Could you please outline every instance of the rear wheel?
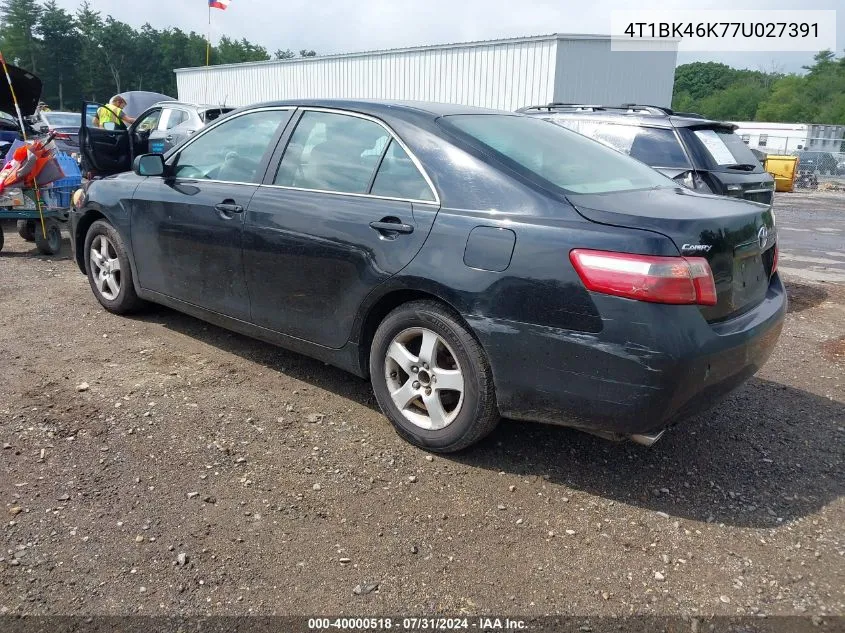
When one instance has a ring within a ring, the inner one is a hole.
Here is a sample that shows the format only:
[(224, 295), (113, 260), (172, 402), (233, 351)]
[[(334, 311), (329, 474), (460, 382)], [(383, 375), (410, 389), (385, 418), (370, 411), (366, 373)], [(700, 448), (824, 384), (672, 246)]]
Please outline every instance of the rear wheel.
[(474, 444), (493, 430), (499, 419), (491, 370), (483, 349), (459, 318), (434, 301), (417, 301), (400, 306), (387, 316), (377, 330), (371, 346), (370, 371), (374, 392), (381, 408), (401, 436), (413, 444), (435, 452), (454, 452)]
[(32, 220), (17, 220), (17, 230), (20, 237), (26, 241), (33, 242), (35, 238), (34, 234), (35, 232), (35, 222)]
[(56, 255), (61, 249), (62, 238), (59, 224), (54, 218), (49, 218), (44, 220), (43, 230), (40, 224), (34, 227), (34, 241), (39, 252), (46, 255)]
[(107, 221), (99, 220), (92, 224), (86, 236), (84, 249), (86, 269), (90, 285), (95, 296), (102, 306), (111, 312), (122, 314), (137, 310), (144, 303), (137, 296), (133, 283), (132, 271), (123, 241), (117, 231)]

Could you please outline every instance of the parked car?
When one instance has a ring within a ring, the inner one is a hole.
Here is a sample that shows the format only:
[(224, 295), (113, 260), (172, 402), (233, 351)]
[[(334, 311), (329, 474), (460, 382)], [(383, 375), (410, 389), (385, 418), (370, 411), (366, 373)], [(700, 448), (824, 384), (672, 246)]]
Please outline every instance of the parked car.
[(83, 157), (90, 156), (93, 162), (86, 164), (87, 170), (99, 175), (121, 170), (128, 170), (134, 157), (146, 153), (165, 153), (206, 125), (234, 108), (193, 104), (169, 100), (154, 104), (136, 117), (135, 121), (127, 128), (122, 125), (112, 129), (94, 128), (92, 121), (100, 104), (85, 102), (86, 115), (86, 124), (81, 130), (81, 142), (86, 145), (88, 151), (83, 152)]
[(40, 112), (32, 122), (33, 127), (41, 134), (52, 132), (55, 146), (58, 151), (70, 154), (79, 153), (79, 132), (81, 125), (81, 115), (77, 113), (61, 111)]
[(629, 104), (618, 106), (553, 104), (523, 108), (520, 112), (545, 119), (573, 130), (629, 155), (649, 165), (688, 188), (703, 192), (740, 198), (766, 204), (772, 204), (774, 192), (774, 179), (764, 169), (755, 155), (734, 132), (736, 125), (707, 119), (693, 113), (676, 113), (667, 108)]
[(836, 175), (838, 170), (837, 160), (831, 152), (811, 151), (800, 151), (796, 154), (799, 158), (799, 171), (822, 175)]
[(837, 161), (837, 175), (845, 175), (845, 157), (840, 154), (840, 158)]
[(473, 444), (492, 430), (500, 416), (569, 425), (603, 435), (649, 443), (685, 415), (702, 412), (759, 370), (773, 349), (786, 313), (786, 295), (778, 274), (775, 218), (769, 206), (693, 192), (640, 162), (568, 130), (530, 116), (444, 104), (313, 100), (255, 105), (231, 113), (168, 153), (137, 156), (132, 171), (94, 181), (72, 217), (76, 261), (102, 306), (115, 313), (128, 313), (150, 300), (321, 360), (370, 379), (381, 408), (403, 438), (432, 451), (455, 451)]

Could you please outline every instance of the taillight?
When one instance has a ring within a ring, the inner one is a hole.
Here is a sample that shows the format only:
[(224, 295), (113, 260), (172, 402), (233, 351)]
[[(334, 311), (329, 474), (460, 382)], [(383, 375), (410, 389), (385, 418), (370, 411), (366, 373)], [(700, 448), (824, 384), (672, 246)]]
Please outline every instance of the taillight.
[(701, 257), (665, 257), (580, 249), (570, 251), (570, 259), (586, 288), (591, 291), (650, 302), (676, 304), (716, 305), (717, 299), (714, 279), (708, 261)]
[(685, 187), (689, 189), (707, 193), (713, 193), (713, 191), (700, 175), (693, 171), (686, 171), (674, 177), (674, 180)]
[(71, 140), (71, 135), (66, 133), (54, 132), (53, 137), (54, 139), (61, 140)]
[(775, 243), (774, 247), (773, 260), (771, 274), (773, 275), (777, 272), (778, 266), (778, 258), (779, 252), (777, 243)]

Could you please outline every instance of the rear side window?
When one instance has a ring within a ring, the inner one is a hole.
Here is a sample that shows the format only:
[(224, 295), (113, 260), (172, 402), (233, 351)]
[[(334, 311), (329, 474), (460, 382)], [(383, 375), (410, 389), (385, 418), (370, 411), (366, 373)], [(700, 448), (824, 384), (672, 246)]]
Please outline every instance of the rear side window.
[(673, 130), (662, 128), (654, 128), (595, 121), (582, 121), (578, 131), (583, 134), (649, 165), (653, 167), (689, 168), (689, 162)]
[(173, 109), (169, 109), (169, 115), (167, 119), (166, 125), (166, 129), (169, 130), (182, 123), (188, 120), (189, 114), (183, 110)]
[(662, 187), (676, 187), (675, 183), (650, 167), (621, 153), (548, 121), (533, 117), (514, 115), (454, 115), (440, 118), (440, 125), (449, 124), (481, 144), (506, 164), (514, 168), (526, 170), (553, 185), (571, 193), (600, 193)]
[(425, 201), (434, 201), (435, 199), (430, 187), (402, 146), (395, 140), (391, 140), (378, 171), (371, 191), (373, 195)]

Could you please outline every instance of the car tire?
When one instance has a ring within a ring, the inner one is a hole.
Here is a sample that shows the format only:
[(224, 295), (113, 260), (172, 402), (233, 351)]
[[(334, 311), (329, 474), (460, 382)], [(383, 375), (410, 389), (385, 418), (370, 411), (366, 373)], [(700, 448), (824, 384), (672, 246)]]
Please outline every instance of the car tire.
[(57, 221), (52, 218), (44, 219), (43, 229), (40, 224), (35, 226), (34, 235), (34, 240), (37, 250), (44, 255), (54, 255), (60, 252), (62, 243), (61, 229)]
[(138, 297), (134, 286), (131, 265), (122, 238), (112, 225), (103, 220), (98, 220), (91, 225), (85, 237), (84, 255), (85, 267), (91, 288), (98, 301), (106, 310), (118, 314), (123, 314), (138, 310), (144, 302)]
[(492, 371), (483, 349), (459, 316), (435, 301), (415, 301), (400, 306), (387, 315), (377, 329), (371, 345), (369, 366), (372, 386), (379, 405), (400, 436), (416, 446), (433, 452), (446, 453), (459, 451), (479, 441), (495, 428), (499, 420)]
[(17, 220), (17, 230), (20, 237), (28, 242), (34, 242), (35, 238), (35, 222), (32, 220)]

